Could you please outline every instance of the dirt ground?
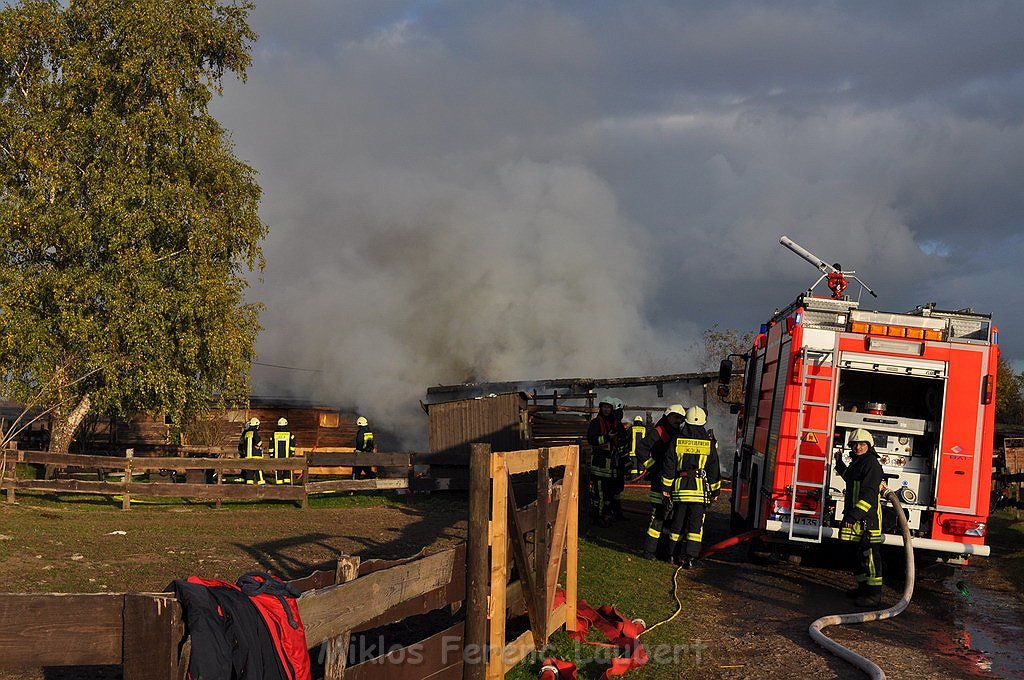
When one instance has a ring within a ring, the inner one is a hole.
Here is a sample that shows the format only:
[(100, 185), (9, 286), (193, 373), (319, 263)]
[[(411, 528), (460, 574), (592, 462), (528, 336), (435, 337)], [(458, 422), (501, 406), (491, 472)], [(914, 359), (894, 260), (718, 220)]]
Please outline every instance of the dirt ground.
[[(746, 547), (735, 546), (706, 559), (699, 568), (684, 572), (682, 587), (698, 594), (699, 610), (693, 613), (695, 630), (703, 631), (705, 645), (697, 677), (737, 680), (770, 680), (811, 677), (849, 679), (864, 678), (864, 674), (818, 647), (808, 635), (808, 626), (821, 615), (855, 612), (843, 592), (853, 586), (853, 579), (834, 558), (803, 558), (799, 566), (786, 560), (750, 561)], [(1000, 546), (996, 545), (990, 558), (976, 560), (968, 567), (920, 572), (910, 606), (894, 620), (826, 628), (826, 635), (877, 663), (889, 677), (904, 680), (954, 680), (967, 677), (1024, 679), (1024, 597), (997, 569)], [(895, 604), (902, 596), (904, 567), (900, 550), (886, 551), (885, 606)], [(727, 503), (718, 503), (705, 524), (705, 546), (728, 537)], [(635, 543), (636, 526), (617, 525), (608, 529), (592, 529), (592, 534), (627, 546)], [(968, 595), (961, 594), (958, 583), (967, 589)], [(638, 502), (629, 507), (643, 509)]]
[[(425, 547), (447, 546), (465, 538), (466, 524), (464, 496), (437, 496), (420, 500), (367, 507), (324, 507), (302, 510), (285, 504), (214, 510), (207, 506), (139, 507), (127, 513), (102, 500), (85, 505), (26, 502), (10, 508), (0, 503), (0, 586), (4, 591), (83, 592), (163, 590), (171, 580), (192, 574), (233, 579), (247, 570), (262, 569), (290, 579), (330, 566), (338, 554), (359, 555), (365, 559), (406, 557)], [(865, 677), (846, 663), (819, 650), (807, 635), (808, 624), (821, 615), (851, 611), (843, 592), (853, 580), (835, 564), (747, 561), (745, 549), (737, 546), (708, 559), (700, 568), (682, 573), (681, 583), (700, 604), (696, 611), (685, 612), (706, 645), (698, 669), (687, 669), (686, 677), (758, 680), (804, 677), (851, 679)], [(827, 629), (828, 635), (876, 661), (891, 677), (912, 680), (942, 680), (970, 677), (1024, 679), (1024, 652), (1019, 642), (1024, 629), (1024, 600), (997, 568), (999, 546), (994, 546), (994, 556), (939, 579), (920, 578), (908, 611), (891, 621)], [(646, 524), (646, 516), (632, 513), (630, 521), (588, 533), (590, 541), (634, 553)], [(116, 668), (84, 675), (53, 669), (26, 673), (0, 673), (0, 680), (118, 678)], [(707, 521), (707, 544), (728, 535), (722, 503)], [(902, 589), (897, 566), (887, 575), (886, 602), (895, 603)], [(626, 504), (642, 512), (643, 503)], [(165, 531), (169, 522), (177, 525), (174, 532)]]

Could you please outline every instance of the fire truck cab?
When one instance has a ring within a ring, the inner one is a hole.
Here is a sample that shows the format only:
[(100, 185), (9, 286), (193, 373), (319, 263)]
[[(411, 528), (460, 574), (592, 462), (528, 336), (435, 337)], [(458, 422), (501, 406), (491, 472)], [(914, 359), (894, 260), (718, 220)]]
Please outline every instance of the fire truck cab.
[[(931, 551), (944, 561), (961, 562), (971, 555), (988, 556), (985, 534), (990, 498), (998, 333), (989, 316), (968, 310), (944, 311), (927, 304), (905, 314), (861, 309), (857, 301), (813, 296), (810, 290), (767, 320), (745, 360), (743, 400), (738, 420), (731, 509), (734, 532), (760, 528), (777, 540), (807, 544), (837, 538), (844, 511), (844, 482), (833, 466), (837, 455), (849, 460), (848, 437), (859, 427), (872, 433), (888, 487), (895, 491), (908, 517), (915, 548)], [(883, 543), (903, 545), (893, 507), (883, 499)]]

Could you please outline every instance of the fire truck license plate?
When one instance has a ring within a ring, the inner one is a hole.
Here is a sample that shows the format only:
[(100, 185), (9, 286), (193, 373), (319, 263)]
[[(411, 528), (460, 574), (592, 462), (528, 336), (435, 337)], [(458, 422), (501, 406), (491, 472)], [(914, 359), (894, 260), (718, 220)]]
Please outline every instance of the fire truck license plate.
[(818, 526), (818, 518), (802, 517), (797, 516), (795, 520), (795, 524), (799, 525), (810, 526)]

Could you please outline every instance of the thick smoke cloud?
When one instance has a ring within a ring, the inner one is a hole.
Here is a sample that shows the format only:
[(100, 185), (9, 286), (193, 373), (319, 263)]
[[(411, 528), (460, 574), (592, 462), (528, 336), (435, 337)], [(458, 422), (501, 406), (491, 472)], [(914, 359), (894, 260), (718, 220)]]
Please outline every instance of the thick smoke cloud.
[(272, 231), (265, 248), (269, 265), (253, 296), (265, 302), (259, 361), (321, 370), (316, 374), (255, 367), (255, 393), (299, 396), (350, 405), (379, 420), (400, 417), (412, 440), (421, 435), (416, 403), (429, 384), (459, 381), (680, 372), (697, 368), (696, 341), (709, 326), (750, 330), (816, 279), (816, 271), (776, 243), (784, 233), (826, 259), (856, 270), (881, 296), (870, 305), (899, 311), (927, 301), (995, 313), (1008, 357), (1024, 370), (1024, 323), (1018, 316), (1024, 163), (1024, 5), (1015, 2), (667, 3), (371, 1), (341, 2), (258, 3), (251, 22), (261, 35), (246, 85), (229, 84), (215, 109), (235, 139), (237, 153), (257, 167), (265, 191), (263, 214)]

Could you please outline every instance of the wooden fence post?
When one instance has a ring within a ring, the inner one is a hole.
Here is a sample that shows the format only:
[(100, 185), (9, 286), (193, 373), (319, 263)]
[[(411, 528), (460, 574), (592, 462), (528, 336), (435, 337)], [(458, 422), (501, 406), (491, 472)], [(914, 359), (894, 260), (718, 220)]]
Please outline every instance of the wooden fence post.
[(2, 463), (0, 463), (0, 485), (4, 485), (9, 468), (10, 472), (10, 480), (7, 484), (6, 489), (6, 500), (8, 504), (15, 504), (15, 487), (17, 479), (17, 457), (15, 456), (13, 461), (8, 462), (8, 450), (2, 451)]
[(173, 594), (152, 594), (130, 593), (125, 595), (123, 619), (123, 680), (176, 680), (179, 676), (179, 645), (184, 635), (184, 627), (181, 608)]
[(308, 453), (304, 458), (302, 473), (303, 496), (301, 502), (301, 508), (306, 510), (309, 506), (309, 489), (308, 484), (310, 480), (309, 468), (309, 457)]
[(481, 680), (485, 677), (487, 657), (486, 648), (488, 637), (487, 623), (488, 619), (488, 593), (490, 580), (489, 559), (489, 520), (491, 508), (490, 495), (490, 467), (491, 447), (487, 444), (472, 444), (470, 448), (469, 514), (467, 551), (467, 603), (464, 650), (465, 659), (463, 680)]
[(130, 497), (129, 486), (132, 480), (132, 459), (134, 455), (134, 449), (128, 448), (125, 453), (126, 463), (123, 482), (124, 486), (124, 491), (122, 499), (122, 510), (130, 510)]
[[(324, 680), (343, 680), (347, 663), (348, 651), (351, 635), (351, 631), (346, 631), (341, 635), (331, 638), (323, 643), (326, 653), (324, 663)], [(336, 575), (336, 584), (344, 583), (354, 580), (358, 575), (360, 558), (356, 556), (342, 556), (337, 560)]]

